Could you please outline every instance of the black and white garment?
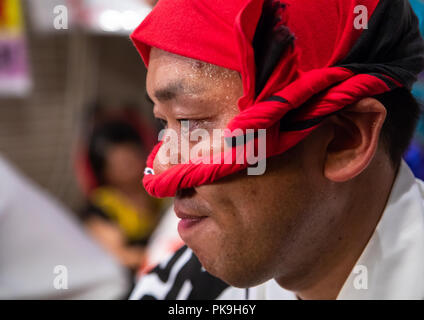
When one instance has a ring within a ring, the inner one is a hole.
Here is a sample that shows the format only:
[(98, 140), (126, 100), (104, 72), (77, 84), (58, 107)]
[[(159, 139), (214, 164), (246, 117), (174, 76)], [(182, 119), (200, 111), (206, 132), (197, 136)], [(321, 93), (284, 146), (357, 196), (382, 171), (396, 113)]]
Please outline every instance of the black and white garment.
[(247, 290), (235, 288), (230, 286), (219, 279), (211, 275), (203, 268), (198, 259), (191, 250), (187, 246), (183, 246), (177, 252), (155, 268), (149, 273), (141, 278), (134, 290), (130, 298), (134, 300), (203, 300), (226, 299), (246, 299)]

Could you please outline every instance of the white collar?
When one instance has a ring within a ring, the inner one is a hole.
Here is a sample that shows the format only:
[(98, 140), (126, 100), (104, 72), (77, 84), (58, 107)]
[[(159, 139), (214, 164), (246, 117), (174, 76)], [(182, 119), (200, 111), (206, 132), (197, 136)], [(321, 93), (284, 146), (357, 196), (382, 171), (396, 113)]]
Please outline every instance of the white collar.
[[(339, 294), (337, 299), (424, 299), (424, 184), (416, 178), (403, 160), (386, 207), (373, 235)], [(361, 272), (361, 266), (366, 266), (368, 273), (368, 289), (358, 289), (358, 276)]]

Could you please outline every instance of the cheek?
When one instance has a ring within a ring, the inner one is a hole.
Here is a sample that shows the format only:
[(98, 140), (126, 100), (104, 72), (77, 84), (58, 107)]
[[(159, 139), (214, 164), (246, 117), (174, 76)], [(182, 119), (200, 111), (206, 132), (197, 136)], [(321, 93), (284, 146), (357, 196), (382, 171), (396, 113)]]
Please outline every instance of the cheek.
[(249, 198), (244, 192), (243, 182), (232, 178), (230, 179), (225, 178), (221, 181), (214, 183), (210, 185), (206, 185), (195, 188), (198, 196), (204, 200), (208, 205), (213, 215), (213, 219), (220, 228), (227, 230), (234, 229), (236, 226), (243, 227), (239, 225), (241, 224), (244, 218), (244, 212), (247, 206), (247, 199)]
[[(295, 205), (295, 189), (290, 181), (275, 180), (271, 177), (262, 176), (253, 178), (247, 177), (241, 173), (227, 182), (221, 182), (196, 188), (197, 195), (209, 204), (210, 209), (213, 214), (212, 218), (215, 229), (214, 236), (221, 239), (225, 239), (227, 244), (232, 243), (246, 249), (251, 249), (255, 247), (267, 246), (269, 241), (275, 240), (270, 238), (275, 234), (279, 234), (281, 230), (281, 225), (285, 225), (285, 221), (298, 210)], [(278, 230), (273, 233), (272, 230)]]
[(229, 179), (225, 178), (211, 185), (207, 185), (196, 188), (199, 197), (203, 198), (210, 206), (212, 212), (214, 212), (214, 218), (219, 222), (225, 223), (226, 220), (239, 220), (243, 225), (238, 227), (248, 228), (255, 226), (255, 222), (259, 220), (266, 220), (268, 215), (277, 215), (277, 211), (281, 211), (284, 206), (292, 207), (291, 202), (297, 197), (296, 192), (299, 192), (298, 185), (302, 183), (300, 178), (293, 178), (285, 179), (280, 175), (274, 178), (273, 174), (261, 176), (247, 176), (244, 172), (234, 175)]
[[(281, 190), (285, 188), (294, 189), (287, 186), (289, 182), (283, 183), (280, 178), (280, 185), (276, 185), (274, 180), (266, 177), (258, 178), (240, 178), (227, 183), (221, 183), (197, 188), (197, 195), (208, 201), (213, 213), (212, 222), (206, 232), (199, 236), (192, 244), (192, 248), (204, 266), (209, 272), (222, 279), (237, 286), (252, 285), (271, 278), (275, 272), (275, 267), (283, 255), (284, 247), (281, 243), (289, 243), (294, 223), (292, 219), (296, 216), (298, 209), (289, 202)], [(286, 196), (293, 195), (293, 191), (286, 192)]]

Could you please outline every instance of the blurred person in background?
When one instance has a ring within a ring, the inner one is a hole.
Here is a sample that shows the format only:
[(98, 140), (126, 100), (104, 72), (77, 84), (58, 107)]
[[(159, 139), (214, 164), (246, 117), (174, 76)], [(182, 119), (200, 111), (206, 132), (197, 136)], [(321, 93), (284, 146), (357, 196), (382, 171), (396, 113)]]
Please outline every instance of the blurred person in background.
[(70, 212), (43, 190), (21, 174), (0, 155), (0, 299), (117, 299), (124, 298), (127, 294), (129, 287), (124, 270), (112, 256), (108, 254), (85, 234), (82, 227)]
[(163, 207), (163, 201), (150, 197), (141, 185), (141, 178), (146, 159), (146, 151), (154, 141), (155, 133), (154, 129), (146, 124), (134, 107), (110, 108), (97, 105), (89, 110), (85, 123), (86, 146), (80, 149), (77, 164), (77, 170), (85, 192), (87, 196), (87, 203), (82, 212), (82, 219), (91, 235), (119, 260), (121, 264), (128, 268), (131, 276), (142, 266), (145, 256), (145, 248), (149, 238), (159, 221)]

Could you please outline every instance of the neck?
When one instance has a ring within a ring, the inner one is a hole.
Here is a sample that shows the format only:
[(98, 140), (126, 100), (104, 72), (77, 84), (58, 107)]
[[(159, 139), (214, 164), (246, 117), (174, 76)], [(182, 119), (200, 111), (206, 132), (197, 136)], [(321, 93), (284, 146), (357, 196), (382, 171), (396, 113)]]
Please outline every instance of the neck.
[(336, 241), (332, 249), (327, 257), (325, 262), (321, 264), (320, 270), (314, 270), (313, 274), (316, 276), (308, 281), (309, 285), (305, 286), (301, 289), (296, 291), (297, 296), (302, 299), (336, 299), (342, 289), (345, 282), (368, 243), (373, 234), (378, 223), (385, 209), (391, 190), (396, 175), (396, 171), (393, 167), (390, 162), (385, 159), (375, 159), (364, 173), (360, 176), (356, 178), (349, 190), (347, 198), (349, 199), (343, 209), (346, 219), (344, 225), (344, 231), (345, 237), (339, 241)]

